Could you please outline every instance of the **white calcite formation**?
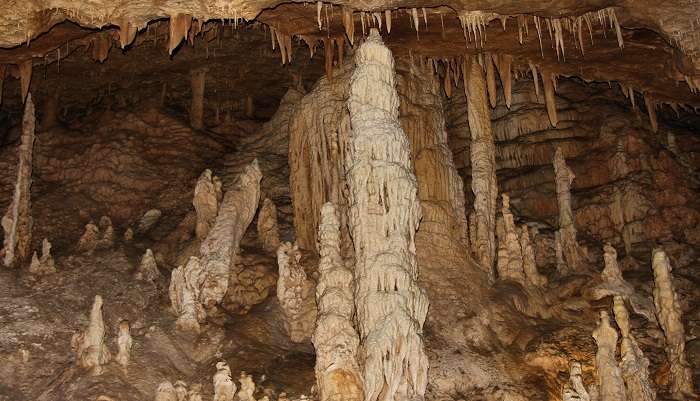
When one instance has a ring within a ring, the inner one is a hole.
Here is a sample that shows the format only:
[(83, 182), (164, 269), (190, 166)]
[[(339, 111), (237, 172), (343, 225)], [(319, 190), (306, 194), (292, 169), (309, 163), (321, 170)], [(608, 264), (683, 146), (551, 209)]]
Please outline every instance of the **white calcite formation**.
[(150, 248), (147, 249), (142, 258), (138, 269), (135, 275), (136, 280), (154, 282), (160, 279), (161, 275), (158, 269), (157, 263), (153, 254)]
[(497, 269), (499, 279), (504, 280), (510, 280), (524, 285), (526, 281), (525, 274), (523, 268), (523, 257), (518, 234), (514, 221), (513, 215), (510, 211), (510, 203), (509, 196), (503, 192), (502, 197), (502, 232), (499, 231)]
[(537, 271), (536, 258), (534, 248), (530, 239), (529, 229), (526, 225), (522, 225), (520, 232), (519, 240), (523, 259), (523, 270), (525, 274), (527, 284), (537, 287), (545, 287), (548, 283), (548, 278)]
[(597, 345), (596, 360), (595, 358), (598, 379), (599, 401), (617, 401), (626, 400), (626, 395), (625, 386), (620, 369), (615, 357), (618, 337), (617, 331), (611, 326), (609, 316), (606, 311), (601, 311), (599, 324), (592, 334)]
[(629, 316), (625, 305), (624, 300), (621, 296), (615, 296), (613, 309), (616, 322), (622, 335), (621, 350), (621, 361), (620, 368), (627, 389), (628, 399), (632, 401), (654, 401), (656, 398), (656, 394), (652, 387), (652, 383), (649, 377), (649, 361), (645, 356), (630, 331), (630, 327)]
[(239, 382), (241, 386), (239, 391), (237, 394), (239, 401), (256, 401), (253, 395), (255, 391), (255, 384), (253, 380), (251, 375), (246, 374), (246, 372), (242, 371), (239, 377)]
[(340, 252), (340, 224), (335, 207), (330, 201), (322, 207), (318, 238), (319, 238), (318, 251), (320, 256), (319, 267), (320, 276), (316, 291), (316, 299), (318, 307), (318, 316), (312, 340), (316, 351), (315, 372), (320, 401), (359, 401), (363, 399), (363, 391), (361, 375), (357, 359), (357, 353), (359, 345), (359, 337), (353, 326), (354, 305), (353, 284), (353, 272), (346, 267)]
[(38, 257), (37, 253), (34, 252), (29, 268), (29, 272), (33, 274), (50, 274), (56, 272), (55, 263), (53, 258), (50, 252), (52, 246), (48, 239), (44, 238), (42, 242), (42, 250), (41, 257)]
[(165, 381), (160, 383), (156, 391), (154, 401), (178, 401), (175, 389), (171, 382)]
[(468, 118), (471, 137), (470, 149), (472, 173), (472, 190), (475, 196), (474, 205), (474, 227), (475, 247), (474, 252), (481, 267), (487, 271), (491, 282), (495, 281), (494, 264), (496, 249), (495, 236), (496, 222), (497, 186), (494, 137), (492, 131), (489, 108), (487, 102), (487, 89), (482, 68), (476, 61), (467, 60), (464, 67), (465, 86), (468, 108)]
[(350, 205), (349, 220), (356, 258), (356, 279), (355, 287), (357, 318), (361, 340), (361, 355), (366, 401), (422, 398), (427, 384), (428, 360), (424, 350), (421, 334), (428, 307), (427, 297), (417, 284), (417, 270), (414, 239), (421, 214), (417, 196), (417, 184), (412, 170), (409, 142), (398, 121), (399, 102), (395, 87), (394, 61), (391, 52), (382, 42), (377, 30), (373, 28), (366, 40), (358, 49), (355, 57), (356, 67), (352, 77), (348, 104), (352, 130), (345, 162), (350, 193)]
[[(553, 163), (554, 167), (556, 192), (559, 211), (559, 224), (558, 237), (562, 260), (558, 261), (558, 268), (562, 274), (567, 274), (578, 269), (582, 261), (582, 255), (581, 250), (577, 242), (577, 233), (575, 228), (571, 202), (571, 185), (575, 177), (574, 173), (567, 165), (560, 147), (556, 149)], [(563, 259), (564, 264), (561, 263)]]
[(74, 334), (71, 340), (71, 344), (72, 348), (75, 353), (78, 365), (89, 370), (92, 375), (101, 375), (103, 371), (103, 366), (107, 364), (111, 359), (111, 354), (105, 343), (105, 328), (102, 313), (102, 309), (103, 301), (101, 295), (96, 295), (92, 306), (88, 328), (83, 332)]
[(193, 205), (196, 212), (196, 223), (195, 232), (198, 239), (203, 240), (207, 235), (213, 226), (217, 215), (222, 196), (222, 185), (220, 179), (212, 174), (211, 170), (207, 169), (200, 175), (197, 181), (194, 192)]
[(657, 319), (664, 333), (666, 341), (665, 349), (670, 368), (671, 395), (678, 400), (684, 400), (688, 397), (692, 397), (694, 393), (691, 369), (686, 359), (685, 350), (685, 332), (681, 317), (681, 308), (673, 285), (671, 272), (672, 268), (668, 257), (662, 249), (654, 249), (652, 263), (655, 285), (653, 293)]
[(277, 219), (277, 209), (273, 201), (268, 198), (265, 198), (258, 213), (257, 230), (258, 240), (261, 246), (265, 251), (272, 252), (276, 251), (280, 244), (280, 240)]
[(222, 361), (217, 363), (216, 366), (217, 372), (213, 375), (214, 396), (213, 401), (233, 401), (237, 388), (231, 377), (231, 372), (227, 363)]
[(7, 267), (16, 267), (19, 263), (28, 259), (30, 252), (33, 222), (31, 214), (31, 195), (33, 152), (35, 137), (35, 110), (31, 94), (27, 94), (22, 124), (21, 142), (19, 148), (17, 174), (10, 206), (2, 218), (1, 223), (4, 232), (3, 253), (3, 264)]
[(279, 270), (277, 285), (277, 297), (284, 316), (284, 323), (286, 331), (292, 341), (297, 343), (308, 340), (313, 333), (317, 312), (314, 295), (314, 283), (308, 279), (303, 267), (300, 263), (301, 254), (297, 246), (287, 242), (281, 244), (277, 251), (277, 258)]
[(569, 382), (565, 384), (562, 394), (562, 401), (592, 401), (583, 383), (581, 364), (578, 362), (572, 362), (570, 365), (570, 371)]
[(206, 313), (200, 301), (201, 287), (204, 282), (204, 270), (198, 257), (190, 257), (186, 265), (180, 266), (172, 271), (169, 289), (169, 295), (171, 302), (171, 307), (173, 312), (177, 317), (176, 326), (181, 330), (199, 332), (200, 328), (200, 324), (206, 317)]
[(127, 368), (130, 362), (131, 358), (131, 352), (133, 341), (130, 332), (130, 325), (127, 320), (123, 320), (119, 322), (117, 341), (118, 349), (118, 353), (115, 359), (120, 366), (125, 369)]

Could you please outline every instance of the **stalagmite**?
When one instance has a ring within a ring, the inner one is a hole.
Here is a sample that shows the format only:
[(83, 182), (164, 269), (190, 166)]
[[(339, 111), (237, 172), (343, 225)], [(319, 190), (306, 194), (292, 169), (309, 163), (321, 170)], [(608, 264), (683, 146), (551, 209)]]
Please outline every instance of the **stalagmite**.
[(583, 383), (581, 364), (578, 362), (571, 362), (570, 367), (569, 383), (564, 386), (562, 397), (562, 401), (592, 401)]
[(528, 284), (537, 287), (543, 287), (547, 285), (548, 281), (547, 277), (539, 273), (537, 269), (535, 254), (531, 241), (530, 242), (529, 230), (527, 226), (523, 225), (521, 228), (519, 239), (523, 260), (523, 270)]
[(143, 256), (141, 260), (140, 265), (135, 275), (135, 280), (154, 282), (160, 279), (161, 275), (158, 269), (157, 264), (151, 249), (147, 249)]
[(50, 252), (51, 248), (51, 243), (45, 237), (42, 242), (42, 255), (40, 259), (35, 251), (34, 251), (29, 269), (30, 273), (35, 274), (50, 274), (56, 272), (54, 260)]
[[(22, 98), (23, 101), (26, 101), (28, 96), (33, 73), (33, 61), (30, 57), (30, 59), (23, 61), (18, 66), (20, 77), (20, 82)], [(33, 103), (32, 106), (32, 119), (34, 119), (33, 112)], [(27, 111), (25, 106), (25, 116)]]
[(33, 150), (35, 138), (35, 123), (34, 106), (31, 94), (27, 96), (22, 123), (21, 141), (18, 153), (18, 163), (16, 179), (10, 205), (1, 222), (4, 233), (4, 240), (3, 247), (4, 255), (3, 262), (6, 267), (15, 267), (28, 258), (30, 253), (33, 222), (31, 211), (31, 190), (32, 180)]
[(474, 61), (465, 61), (464, 72), (466, 79), (465, 85), (468, 107), (468, 118), (471, 135), (471, 144), (470, 149), (472, 172), (472, 190), (475, 196), (474, 205), (476, 227), (476, 246), (475, 253), (482, 268), (488, 272), (490, 281), (494, 282), (494, 263), (496, 247), (495, 240), (497, 189), (494, 137), (492, 133), (490, 116), (486, 96), (486, 84), (481, 67)]
[(136, 229), (136, 233), (140, 234), (144, 234), (150, 231), (160, 219), (163, 213), (158, 209), (150, 209), (141, 217), (139, 221)]
[(553, 127), (556, 127), (558, 123), (558, 119), (556, 105), (554, 83), (554, 78), (552, 74), (545, 70), (541, 68), (541, 74), (543, 83), (546, 107), (549, 119)]
[(130, 354), (133, 342), (130, 332), (130, 325), (127, 320), (123, 320), (119, 322), (117, 342), (118, 346), (118, 353), (115, 359), (122, 368), (126, 369), (130, 362), (131, 356)]
[(237, 394), (239, 401), (256, 401), (253, 395), (255, 391), (255, 384), (253, 380), (251, 375), (246, 374), (246, 372), (242, 371), (239, 377), (239, 382), (241, 386), (239, 391)]
[(198, 239), (203, 240), (208, 234), (215, 222), (222, 196), (222, 185), (220, 179), (212, 174), (211, 170), (207, 169), (200, 175), (197, 181), (194, 192), (193, 205), (197, 214), (195, 232)]
[(260, 193), (260, 182), (262, 178), (257, 158), (246, 167), (233, 186), (225, 193), (214, 224), (200, 248), (201, 264), (204, 269), (205, 279), (201, 291), (201, 303), (210, 308), (220, 303), (228, 288), (228, 283), (231, 266), (234, 266), (239, 250), (239, 244), (257, 209)]
[(372, 29), (369, 36), (356, 53), (356, 68), (352, 77), (348, 104), (352, 129), (349, 148), (346, 155), (346, 167), (350, 192), (350, 225), (355, 249), (357, 279), (355, 288), (358, 325), (362, 341), (361, 355), (366, 401), (422, 398), (426, 390), (428, 362), (421, 335), (428, 307), (427, 297), (418, 286), (414, 236), (421, 216), (420, 206), (417, 200), (417, 185), (411, 168), (410, 145), (398, 122), (398, 98), (395, 88), (394, 62), (391, 52), (382, 42), (378, 30)]
[(170, 381), (165, 381), (160, 383), (157, 389), (154, 401), (178, 401), (175, 389)]
[(622, 296), (615, 296), (613, 309), (616, 322), (622, 335), (621, 350), (621, 362), (620, 367), (626, 386), (629, 400), (634, 401), (654, 401), (656, 398), (656, 393), (653, 389), (649, 375), (649, 360), (644, 356), (642, 351), (630, 331), (629, 316)]
[(277, 209), (273, 201), (266, 197), (258, 214), (257, 228), (258, 240), (261, 246), (265, 251), (272, 252), (276, 251), (280, 244), (279, 233), (277, 219)]
[(231, 372), (227, 363), (222, 361), (217, 363), (216, 366), (217, 372), (213, 375), (214, 396), (213, 401), (233, 401), (236, 390), (236, 386), (231, 377)]
[(99, 240), (99, 233), (100, 231), (97, 225), (95, 225), (92, 221), (85, 225), (84, 231), (79, 240), (76, 249), (77, 253), (91, 254), (95, 251), (96, 245)]
[(198, 129), (202, 129), (204, 126), (203, 122), (204, 112), (204, 100), (205, 84), (207, 69), (205, 68), (199, 68), (191, 72), (191, 80), (192, 102), (190, 112), (190, 123), (193, 128)]
[(499, 57), (499, 61), (497, 65), (503, 88), (506, 107), (510, 109), (512, 101), (512, 68), (511, 70), (513, 55), (504, 54), (500, 54)]
[(187, 401), (187, 383), (181, 380), (177, 380), (174, 386), (177, 399), (177, 401)]
[(316, 299), (318, 307), (318, 316), (312, 340), (316, 351), (315, 372), (320, 401), (361, 401), (363, 397), (362, 381), (357, 358), (359, 339), (353, 325), (354, 308), (353, 281), (353, 272), (345, 265), (340, 252), (340, 224), (334, 205), (330, 202), (323, 205), (321, 212), (321, 222), (319, 226), (319, 280), (316, 290)]
[(102, 234), (95, 244), (95, 249), (108, 249), (113, 247), (114, 243), (114, 230), (111, 219), (107, 216), (101, 216), (99, 222), (99, 229)]
[(498, 237), (499, 243), (498, 250), (497, 269), (499, 278), (503, 280), (511, 280), (524, 285), (526, 281), (523, 266), (523, 257), (518, 235), (513, 216), (510, 210), (509, 197), (506, 193), (502, 193), (502, 206), (503, 228), (502, 237)]
[(92, 375), (101, 375), (103, 371), (103, 366), (107, 364), (111, 359), (111, 354), (105, 343), (105, 329), (102, 314), (102, 309), (103, 301), (101, 295), (96, 295), (92, 306), (88, 328), (84, 332), (74, 334), (71, 340), (71, 346), (76, 355), (76, 359), (78, 363), (82, 368), (89, 369)]
[(277, 251), (277, 257), (279, 269), (279, 276), (277, 284), (277, 297), (284, 316), (285, 330), (293, 342), (302, 342), (310, 338), (313, 332), (317, 314), (313, 291), (314, 285), (307, 277), (303, 267), (300, 263), (301, 253), (296, 245), (287, 242), (280, 245)]
[(181, 330), (199, 332), (201, 323), (207, 315), (200, 301), (201, 291), (201, 287), (204, 281), (204, 271), (198, 257), (191, 257), (185, 266), (180, 266), (172, 271), (169, 289), (169, 295), (173, 312), (178, 316), (176, 323), (177, 328)]
[(610, 324), (608, 313), (605, 311), (600, 311), (600, 321), (597, 327), (593, 332), (592, 335), (597, 345), (596, 360), (596, 365), (598, 380), (599, 396), (600, 401), (617, 401), (626, 400), (626, 394), (624, 382), (617, 362), (615, 358), (617, 345), (618, 335), (616, 331)]
[(486, 77), (489, 101), (492, 108), (496, 107), (497, 99), (497, 88), (496, 83), (494, 63), (492, 57), (490, 53), (486, 53), (484, 61), (486, 65)]
[(681, 317), (681, 310), (678, 298), (673, 285), (671, 272), (672, 268), (668, 257), (662, 249), (654, 249), (652, 263), (655, 284), (653, 294), (657, 319), (664, 333), (666, 341), (665, 349), (670, 368), (671, 393), (674, 399), (681, 400), (694, 396), (693, 382), (691, 368), (686, 360), (685, 349), (685, 332)]
[(192, 24), (192, 16), (185, 14), (177, 14), (170, 17), (169, 31), (168, 52), (171, 55), (181, 42), (188, 37), (188, 33)]
[(577, 242), (577, 233), (574, 224), (574, 220), (571, 203), (571, 185), (575, 177), (573, 171), (568, 167), (564, 158), (562, 150), (558, 147), (555, 153), (553, 163), (554, 167), (556, 192), (559, 211), (559, 239), (564, 261), (566, 265), (566, 269), (565, 273), (578, 270), (582, 261), (583, 255), (582, 251)]

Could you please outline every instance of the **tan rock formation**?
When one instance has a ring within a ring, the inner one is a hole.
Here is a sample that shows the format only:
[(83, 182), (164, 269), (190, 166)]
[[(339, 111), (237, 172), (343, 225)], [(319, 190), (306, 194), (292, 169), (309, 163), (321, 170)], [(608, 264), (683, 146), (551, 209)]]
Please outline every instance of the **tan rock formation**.
[(535, 287), (543, 287), (547, 285), (548, 281), (547, 277), (539, 273), (537, 268), (535, 252), (532, 244), (530, 240), (529, 229), (527, 225), (522, 225), (519, 237), (520, 246), (523, 258), (523, 270), (528, 284)]
[(573, 361), (570, 365), (569, 382), (564, 387), (562, 395), (562, 401), (592, 401), (583, 383), (582, 376), (581, 363)]
[(313, 333), (316, 320), (317, 310), (314, 297), (314, 283), (307, 278), (304, 268), (300, 263), (301, 254), (297, 246), (286, 242), (281, 244), (277, 251), (277, 258), (279, 270), (277, 285), (277, 298), (284, 315), (285, 330), (293, 342), (302, 342), (308, 340)]
[(613, 309), (616, 322), (622, 335), (621, 350), (621, 360), (620, 367), (625, 383), (629, 400), (638, 401), (654, 401), (656, 398), (656, 393), (652, 387), (652, 383), (649, 377), (649, 361), (645, 356), (630, 331), (629, 315), (622, 296), (615, 296)]
[(9, 207), (2, 219), (1, 224), (4, 232), (3, 253), (3, 263), (5, 267), (16, 267), (30, 256), (31, 241), (33, 222), (31, 210), (31, 190), (32, 180), (33, 150), (35, 138), (35, 110), (31, 95), (27, 95), (22, 122), (21, 142), (19, 147), (17, 173), (11, 202)]
[(153, 253), (150, 248), (147, 249), (142, 258), (138, 269), (135, 275), (135, 280), (154, 282), (160, 279), (161, 275), (158, 269), (158, 267), (155, 259)]
[(652, 263), (655, 284), (653, 293), (657, 319), (663, 331), (666, 340), (665, 349), (670, 367), (671, 394), (675, 400), (682, 400), (694, 396), (692, 373), (685, 354), (685, 332), (681, 317), (682, 313), (677, 295), (674, 288), (671, 272), (672, 268), (668, 257), (662, 249), (658, 248), (653, 250)]
[(355, 250), (357, 279), (355, 288), (358, 325), (362, 341), (361, 358), (364, 362), (363, 373), (366, 401), (386, 400), (422, 397), (426, 389), (428, 363), (421, 336), (428, 305), (427, 298), (416, 282), (417, 272), (414, 237), (421, 216), (416, 194), (417, 187), (411, 165), (409, 143), (398, 122), (398, 98), (394, 86), (395, 73), (392, 54), (383, 44), (377, 30), (372, 29), (367, 39), (359, 48), (355, 56), (356, 68), (352, 78), (348, 106), (350, 113), (352, 132), (345, 162), (350, 193), (350, 224)]
[(263, 249), (269, 252), (272, 252), (276, 251), (280, 244), (279, 231), (277, 221), (277, 209), (273, 201), (268, 198), (265, 198), (258, 214), (257, 228), (258, 240)]
[(51, 248), (51, 244), (45, 237), (42, 243), (42, 254), (41, 258), (38, 257), (36, 252), (34, 252), (29, 268), (29, 272), (33, 274), (48, 274), (55, 273), (56, 271), (54, 260), (50, 252)]
[(557, 148), (553, 161), (555, 176), (556, 192), (559, 211), (559, 228), (558, 232), (561, 250), (565, 265), (560, 267), (566, 269), (560, 274), (566, 274), (577, 271), (579, 269), (584, 257), (578, 244), (576, 237), (576, 231), (571, 204), (571, 185), (575, 177), (572, 170), (567, 166), (561, 148)]
[(130, 326), (129, 321), (123, 320), (119, 323), (117, 340), (118, 348), (118, 353), (115, 359), (120, 366), (124, 369), (127, 368), (131, 360), (131, 350), (133, 345), (133, 341), (130, 332)]
[(186, 265), (180, 266), (172, 271), (169, 289), (169, 295), (171, 302), (171, 307), (175, 315), (178, 316), (176, 324), (180, 330), (199, 332), (200, 328), (200, 324), (206, 317), (206, 313), (200, 301), (201, 293), (201, 287), (204, 283), (205, 273), (200, 260), (196, 257), (190, 257)]
[(105, 329), (102, 314), (102, 309), (103, 301), (101, 295), (96, 295), (92, 306), (88, 328), (83, 332), (74, 334), (71, 340), (71, 346), (76, 356), (76, 360), (79, 366), (89, 370), (92, 375), (96, 376), (103, 374), (103, 366), (107, 364), (111, 359), (111, 354), (105, 343)]
[(160, 383), (156, 391), (156, 394), (154, 400), (157, 401), (178, 401), (176, 392), (171, 382), (167, 381), (163, 381), (165, 382)]
[(503, 233), (499, 233), (498, 244), (497, 272), (500, 280), (512, 280), (525, 286), (526, 279), (523, 267), (523, 257), (518, 234), (514, 221), (514, 217), (510, 211), (510, 204), (509, 197), (506, 193), (502, 193), (502, 205)]
[(472, 172), (472, 191), (475, 197), (474, 206), (476, 247), (474, 251), (482, 268), (489, 273), (489, 278), (492, 283), (495, 279), (494, 265), (496, 249), (495, 239), (497, 188), (494, 138), (492, 132), (489, 108), (487, 103), (486, 84), (481, 67), (477, 62), (469, 60), (464, 66), (465, 84), (468, 107), (468, 118), (471, 135), (471, 145), (470, 149)]
[(222, 361), (217, 363), (216, 366), (217, 372), (213, 375), (214, 396), (213, 401), (233, 401), (237, 388), (231, 377), (231, 372), (227, 363)]
[(592, 335), (595, 340), (597, 345), (596, 360), (596, 366), (598, 379), (599, 397), (599, 401), (616, 401), (625, 400), (627, 396), (624, 383), (620, 369), (616, 360), (616, 352), (618, 336), (617, 332), (610, 324), (608, 313), (601, 310), (599, 323)]
[(195, 186), (193, 204), (197, 214), (197, 219), (195, 232), (198, 239), (203, 240), (208, 234), (215, 222), (222, 196), (222, 184), (218, 177), (213, 176), (210, 169), (206, 169), (200, 176)]
[(318, 316), (312, 340), (316, 351), (315, 372), (320, 401), (363, 401), (363, 389), (361, 375), (357, 359), (359, 338), (353, 326), (354, 307), (353, 280), (353, 272), (345, 265), (340, 252), (340, 223), (334, 205), (330, 202), (325, 204), (321, 210), (321, 223), (319, 227), (319, 281), (316, 287), (316, 299), (318, 307)]

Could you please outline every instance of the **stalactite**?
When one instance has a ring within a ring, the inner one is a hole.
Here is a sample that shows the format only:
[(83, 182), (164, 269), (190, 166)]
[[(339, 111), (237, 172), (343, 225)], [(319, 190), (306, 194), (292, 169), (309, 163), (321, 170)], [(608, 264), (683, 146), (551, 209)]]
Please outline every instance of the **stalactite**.
[(385, 23), (387, 31), (387, 33), (391, 34), (392, 24), (392, 18), (391, 11), (392, 10), (388, 9), (384, 11), (385, 15)]
[(315, 372), (320, 401), (363, 401), (363, 389), (361, 375), (357, 359), (359, 343), (358, 335), (353, 326), (354, 307), (353, 280), (353, 271), (347, 267), (341, 256), (340, 245), (340, 224), (334, 204), (328, 202), (321, 208), (321, 222), (319, 226), (319, 280), (316, 290), (316, 299), (318, 306), (318, 316), (312, 340), (316, 351)]
[(541, 68), (541, 73), (543, 84), (544, 89), (545, 99), (546, 108), (550, 122), (554, 128), (558, 123), (558, 119), (556, 105), (554, 83), (554, 78), (552, 74), (548, 71)]
[(268, 252), (275, 252), (280, 244), (280, 240), (277, 219), (277, 209), (273, 201), (268, 198), (265, 198), (258, 214), (257, 231), (258, 240), (262, 248), (263, 249)]
[(684, 400), (688, 397), (694, 397), (693, 381), (691, 368), (686, 359), (685, 350), (685, 331), (681, 317), (681, 310), (677, 294), (673, 284), (671, 272), (672, 268), (668, 257), (662, 249), (654, 249), (652, 263), (655, 284), (653, 294), (657, 319), (664, 333), (666, 341), (665, 350), (670, 367), (671, 394), (675, 400)]
[(353, 11), (351, 8), (343, 6), (342, 9), (342, 20), (346, 35), (352, 47), (354, 44), (354, 22)]
[(109, 52), (112, 46), (112, 40), (111, 35), (104, 33), (97, 33), (92, 43), (91, 56), (93, 60), (102, 63), (107, 59)]
[(312, 336), (316, 320), (317, 310), (313, 293), (314, 286), (312, 281), (308, 279), (303, 267), (300, 263), (301, 253), (296, 245), (287, 242), (280, 245), (277, 251), (277, 258), (279, 270), (279, 277), (277, 283), (277, 297), (284, 316), (285, 329), (292, 342), (298, 343), (306, 341)]
[(17, 173), (11, 203), (1, 222), (4, 233), (3, 249), (4, 253), (3, 262), (6, 267), (16, 267), (30, 256), (31, 239), (33, 223), (31, 201), (32, 170), (33, 160), (33, 150), (35, 138), (35, 112), (31, 94), (28, 94), (25, 105), (22, 126), (21, 141), (18, 152), (18, 162)]
[(529, 62), (529, 66), (533, 79), (533, 83), (537, 99), (538, 98), (539, 99), (540, 94), (539, 83), (538, 74), (536, 66), (531, 62)]
[(170, 17), (169, 31), (168, 52), (171, 55), (184, 38), (186, 41), (192, 22), (192, 16), (185, 14), (176, 14)]
[(20, 81), (22, 100), (26, 101), (28, 96), (32, 77), (33, 73), (33, 62), (32, 58), (21, 62), (18, 66), (20, 77)]
[(497, 89), (496, 82), (494, 65), (491, 54), (487, 52), (485, 55), (486, 72), (486, 76), (487, 86), (490, 104), (492, 108), (496, 108), (497, 98)]
[(88, 328), (83, 332), (74, 334), (71, 340), (71, 347), (75, 353), (77, 362), (82, 368), (89, 369), (91, 374), (95, 376), (103, 374), (103, 366), (107, 364), (111, 359), (111, 354), (105, 343), (105, 329), (102, 314), (102, 309), (103, 301), (101, 295), (96, 295), (91, 310)]
[(321, 1), (317, 1), (316, 6), (317, 4), (317, 22), (319, 31), (323, 30), (322, 29), (322, 24), (321, 13), (323, 5), (323, 2)]
[(617, 345), (618, 335), (615, 329), (611, 326), (609, 317), (607, 311), (601, 311), (599, 324), (592, 335), (597, 345), (596, 360), (596, 364), (600, 401), (617, 401), (626, 400), (626, 394), (625, 387), (621, 372), (615, 357)]
[[(138, 31), (137, 26), (133, 25), (131, 22), (123, 18), (118, 21), (117, 25), (119, 26), (119, 40), (121, 49), (124, 49), (133, 42), (135, 38)], [(111, 48), (111, 39), (109, 45)], [(98, 61), (103, 61), (103, 59)]]
[(497, 65), (503, 88), (506, 107), (510, 109), (512, 101), (512, 62), (513, 56), (505, 54), (501, 54), (499, 57), (499, 61)]
[(409, 143), (398, 122), (399, 101), (394, 86), (395, 73), (392, 54), (382, 42), (378, 31), (374, 29), (356, 53), (356, 69), (352, 77), (348, 107), (350, 114), (352, 130), (346, 161), (350, 191), (350, 224), (356, 255), (357, 282), (355, 290), (358, 322), (362, 341), (361, 358), (364, 362), (363, 375), (366, 401), (423, 398), (426, 389), (428, 362), (421, 335), (429, 301), (418, 285), (414, 238), (421, 215), (415, 178), (412, 172)]
[(222, 196), (222, 185), (220, 180), (217, 176), (213, 176), (210, 169), (206, 169), (200, 176), (197, 181), (194, 191), (193, 203), (196, 213), (196, 220), (195, 233), (197, 238), (201, 240), (205, 239), (215, 222)]
[(42, 242), (42, 255), (40, 259), (35, 251), (34, 253), (29, 267), (29, 272), (33, 274), (41, 274), (39, 275), (55, 273), (56, 272), (54, 260), (50, 252), (52, 246), (48, 239), (44, 238)]
[(491, 283), (495, 279), (494, 264), (496, 247), (495, 240), (497, 185), (495, 170), (495, 147), (486, 95), (486, 83), (481, 68), (478, 63), (465, 61), (464, 74), (466, 78), (465, 87), (467, 97), (469, 126), (471, 135), (471, 144), (470, 148), (472, 172), (472, 190), (475, 196), (474, 206), (476, 227), (476, 246), (475, 253), (482, 268), (489, 273)]
[(584, 256), (580, 247), (577, 241), (577, 236), (571, 204), (571, 185), (575, 177), (574, 173), (567, 165), (560, 147), (558, 147), (555, 153), (553, 163), (554, 167), (556, 192), (559, 211), (559, 227), (558, 232), (563, 256), (566, 266), (566, 270), (559, 273), (566, 274), (578, 270)]
[(656, 112), (656, 103), (651, 94), (647, 93), (644, 96), (645, 106), (647, 110), (651, 127), (653, 132), (656, 133), (658, 132), (658, 122)]
[(192, 102), (190, 112), (190, 124), (195, 129), (204, 129), (204, 124), (203, 120), (204, 116), (204, 101), (205, 85), (207, 69), (205, 68), (199, 68), (191, 72), (191, 80)]
[(500, 279), (505, 280), (512, 280), (525, 286), (526, 281), (523, 266), (523, 256), (516, 227), (514, 222), (514, 218), (510, 210), (509, 196), (504, 192), (502, 195), (502, 215), (503, 229), (498, 240), (499, 244), (498, 248), (497, 271)]
[(629, 400), (636, 401), (654, 401), (656, 398), (656, 393), (653, 389), (649, 375), (649, 360), (644, 356), (642, 351), (630, 331), (629, 315), (622, 296), (615, 296), (613, 309), (616, 322), (622, 335), (621, 350), (621, 362), (620, 366), (627, 390)]

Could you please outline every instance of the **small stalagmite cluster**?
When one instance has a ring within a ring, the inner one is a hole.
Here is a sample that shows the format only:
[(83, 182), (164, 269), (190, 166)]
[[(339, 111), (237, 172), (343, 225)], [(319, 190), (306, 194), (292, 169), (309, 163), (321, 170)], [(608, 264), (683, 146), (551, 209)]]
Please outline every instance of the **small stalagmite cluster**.
[(29, 268), (30, 273), (35, 274), (50, 274), (56, 272), (55, 263), (53, 257), (50, 252), (52, 246), (48, 239), (44, 238), (42, 244), (41, 257), (38, 257), (37, 252), (33, 254)]
[(382, 41), (377, 30), (373, 28), (366, 40), (358, 49), (355, 57), (356, 67), (352, 77), (348, 104), (352, 130), (345, 162), (350, 193), (350, 224), (356, 258), (356, 296), (357, 318), (361, 342), (360, 358), (363, 362), (363, 380), (366, 401), (423, 397), (427, 383), (427, 360), (421, 335), (428, 307), (427, 297), (417, 284), (417, 271), (414, 239), (420, 217), (420, 206), (417, 200), (417, 185), (411, 166), (410, 145), (398, 121), (398, 98), (394, 84), (395, 72), (392, 54)]

